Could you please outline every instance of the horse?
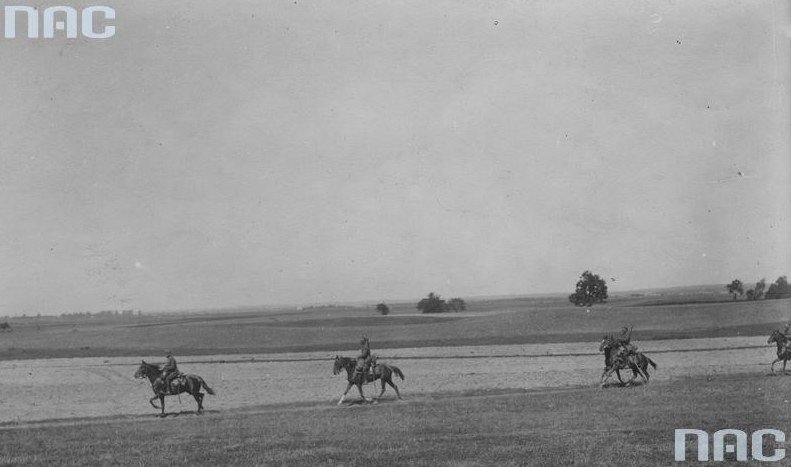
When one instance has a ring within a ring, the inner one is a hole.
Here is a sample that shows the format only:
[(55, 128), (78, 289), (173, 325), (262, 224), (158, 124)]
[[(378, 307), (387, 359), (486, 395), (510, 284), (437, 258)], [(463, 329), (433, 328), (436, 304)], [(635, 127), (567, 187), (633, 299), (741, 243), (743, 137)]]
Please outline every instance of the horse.
[(631, 384), (639, 375), (645, 384), (649, 383), (650, 377), (648, 370), (649, 363), (656, 370), (657, 364), (652, 360), (640, 352), (625, 355), (621, 353), (612, 354), (616, 349), (616, 345), (612, 336), (605, 336), (600, 346), (600, 351), (605, 351), (605, 369), (601, 378), (601, 385), (604, 386), (607, 380), (615, 371), (621, 384), (624, 384), (619, 374), (619, 369), (631, 369), (634, 377), (625, 384)]
[[(143, 360), (137, 371), (135, 372), (134, 377), (138, 379), (147, 377), (151, 383), (152, 389), (155, 394), (149, 401), (151, 405), (155, 408), (161, 409), (161, 417), (165, 417), (165, 395), (177, 395), (185, 392), (193, 396), (198, 405), (198, 415), (203, 411), (203, 403), (204, 395), (201, 391), (201, 388), (205, 389), (208, 394), (215, 395), (215, 391), (199, 376), (191, 374), (182, 374), (178, 377), (171, 380), (169, 388), (165, 388), (161, 379), (162, 373), (161, 365), (147, 363)], [(155, 398), (160, 400), (160, 407), (157, 407), (154, 403)]]
[(771, 365), (771, 371), (774, 375), (773, 365), (781, 360), (783, 363), (783, 374), (786, 374), (786, 364), (789, 359), (791, 359), (791, 349), (788, 345), (788, 337), (777, 329), (770, 334), (767, 344), (776, 343), (777, 349), (777, 359), (774, 360)]
[(376, 357), (373, 358), (373, 367), (374, 375), (373, 379), (364, 373), (355, 375), (356, 359), (336, 355), (333, 368), (333, 375), (338, 375), (342, 370), (346, 370), (348, 384), (337, 405), (342, 404), (347, 394), (353, 385), (357, 387), (361, 397), (364, 401), (368, 402), (363, 393), (362, 388), (362, 384), (372, 383), (378, 379), (381, 379), (381, 391), (377, 399), (381, 398), (386, 388), (385, 384), (390, 385), (395, 391), (399, 400), (402, 399), (398, 388), (394, 383), (391, 376), (394, 374), (404, 380), (404, 376), (401, 370), (397, 367), (390, 365), (376, 363)]

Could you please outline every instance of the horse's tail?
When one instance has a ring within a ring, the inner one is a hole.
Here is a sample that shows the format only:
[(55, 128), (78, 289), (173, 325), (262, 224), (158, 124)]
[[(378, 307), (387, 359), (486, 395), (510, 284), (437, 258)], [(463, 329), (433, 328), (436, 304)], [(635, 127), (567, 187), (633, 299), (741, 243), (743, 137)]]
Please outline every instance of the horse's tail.
[(404, 376), (402, 372), (399, 368), (394, 366), (390, 366), (391, 370), (398, 376), (403, 380), (404, 380)]
[(207, 393), (211, 395), (215, 395), (216, 394), (214, 390), (210, 387), (209, 387), (205, 381), (201, 377), (201, 380), (200, 380), (202, 388), (206, 390)]

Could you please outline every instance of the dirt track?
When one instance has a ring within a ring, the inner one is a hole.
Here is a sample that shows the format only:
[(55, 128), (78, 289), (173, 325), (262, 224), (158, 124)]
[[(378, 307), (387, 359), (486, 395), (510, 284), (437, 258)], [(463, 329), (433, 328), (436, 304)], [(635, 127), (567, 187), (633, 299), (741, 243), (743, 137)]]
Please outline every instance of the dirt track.
[[(404, 396), (450, 391), (597, 385), (603, 366), (603, 356), (598, 351), (599, 342), (584, 343), (394, 349), (374, 349), (380, 360), (402, 368), (406, 381), (396, 381)], [(148, 381), (132, 378), (141, 360), (126, 358), (80, 358), (76, 359), (49, 359), (0, 362), (0, 425), (44, 420), (123, 415), (157, 414), (147, 401), (152, 395)], [(208, 410), (220, 410), (252, 406), (301, 402), (336, 403), (345, 387), (345, 377), (331, 375), (333, 354), (324, 352), (307, 353), (182, 357), (179, 362), (181, 371), (201, 375), (217, 392), (216, 396), (206, 396), (205, 405)], [(691, 376), (737, 373), (753, 373), (761, 377), (769, 372), (769, 364), (775, 357), (775, 348), (766, 344), (766, 337), (736, 337), (730, 338), (653, 341), (640, 344), (640, 349), (660, 366), (652, 371), (652, 380), (666, 380)], [(195, 410), (196, 405), (192, 397), (181, 395), (181, 403), (177, 397), (166, 397), (167, 412)], [(364, 386), (366, 396), (378, 394), (378, 382), (376, 387)], [(388, 387), (384, 397), (395, 398), (395, 393)], [(158, 362), (160, 357), (144, 357), (147, 361)], [(349, 400), (360, 396), (352, 389)]]

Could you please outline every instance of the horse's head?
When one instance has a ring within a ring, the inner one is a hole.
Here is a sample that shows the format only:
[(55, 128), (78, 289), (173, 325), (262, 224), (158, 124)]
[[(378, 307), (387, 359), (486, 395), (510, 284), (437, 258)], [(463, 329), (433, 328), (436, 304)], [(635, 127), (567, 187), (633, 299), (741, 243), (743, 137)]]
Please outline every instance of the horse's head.
[(143, 361), (138, 368), (134, 375), (134, 377), (138, 379), (142, 378), (149, 377), (149, 375), (158, 373), (160, 371), (158, 365), (150, 364)]
[(336, 355), (333, 368), (333, 375), (335, 375), (339, 374), (343, 367), (341, 357), (338, 355)]
[(611, 335), (605, 335), (601, 341), (599, 351), (603, 352), (609, 348), (613, 347), (613, 339)]
[(786, 338), (780, 331), (776, 330), (774, 330), (769, 337), (767, 344), (770, 344), (776, 342), (783, 343), (786, 339)]

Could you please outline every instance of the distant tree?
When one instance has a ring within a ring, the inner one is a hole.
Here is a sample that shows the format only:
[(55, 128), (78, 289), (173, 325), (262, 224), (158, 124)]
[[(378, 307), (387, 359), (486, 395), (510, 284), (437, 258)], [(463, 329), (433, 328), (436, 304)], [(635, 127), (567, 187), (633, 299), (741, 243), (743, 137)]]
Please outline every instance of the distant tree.
[(439, 313), (446, 312), (448, 309), (446, 302), (439, 297), (441, 296), (435, 295), (432, 291), (427, 298), (421, 299), (418, 303), (416, 308), (423, 313)]
[(606, 281), (590, 271), (583, 272), (579, 281), (577, 282), (575, 292), (569, 296), (569, 301), (577, 306), (584, 306), (589, 307), (596, 303), (604, 303), (608, 297)]
[(743, 283), (739, 279), (735, 279), (729, 284), (725, 286), (729, 293), (733, 296), (733, 300), (737, 300), (738, 296), (744, 295)]
[(388, 306), (384, 303), (381, 303), (376, 306), (376, 309), (380, 314), (385, 315), (389, 314), (390, 310)]
[(451, 298), (447, 304), (448, 309), (457, 312), (466, 310), (466, 304), (464, 300), (460, 298)]
[(754, 288), (754, 291), (753, 300), (759, 300), (765, 297), (764, 296), (764, 295), (766, 287), (766, 280), (767, 279), (763, 278), (761, 280), (757, 282)]
[(746, 299), (749, 300), (756, 300), (755, 295), (755, 291), (754, 289), (750, 289), (745, 292)]
[(781, 276), (772, 284), (769, 287), (765, 294), (765, 299), (772, 299), (791, 298), (791, 284), (789, 284), (787, 280), (787, 276)]

